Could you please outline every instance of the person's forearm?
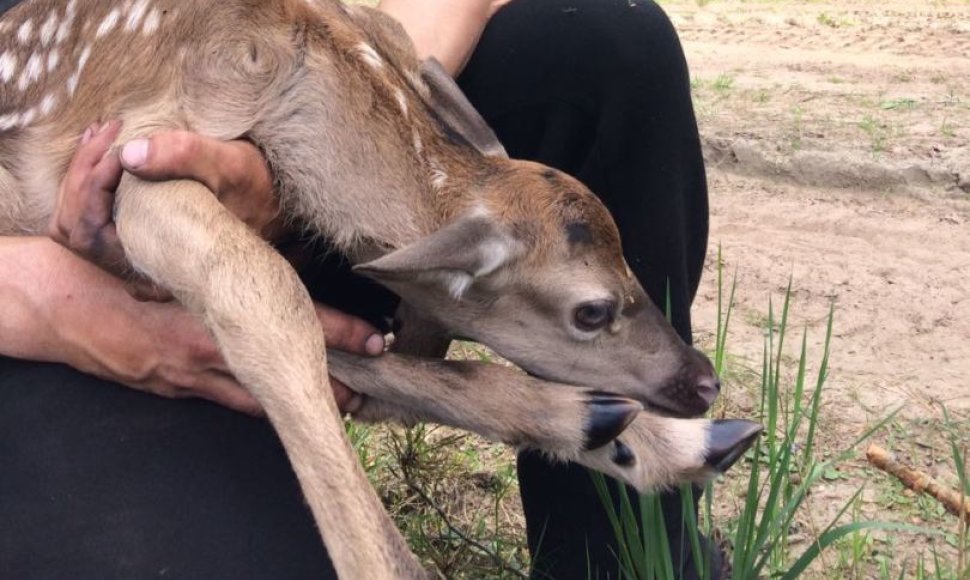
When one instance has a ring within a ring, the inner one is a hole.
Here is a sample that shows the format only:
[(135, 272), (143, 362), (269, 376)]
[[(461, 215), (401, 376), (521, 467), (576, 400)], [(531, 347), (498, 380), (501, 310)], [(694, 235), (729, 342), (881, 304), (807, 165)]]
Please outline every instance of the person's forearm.
[(451, 75), (457, 75), (464, 66), (474, 49), (490, 17), (504, 3), (493, 0), (380, 0), (379, 9), (397, 19), (403, 26), (413, 41), (420, 58), (434, 56)]
[(138, 305), (129, 297), (122, 283), (45, 237), (0, 237), (0, 354), (25, 359), (65, 363), (95, 371), (81, 345), (86, 341), (78, 333), (118, 328), (125, 317), (134, 316)]

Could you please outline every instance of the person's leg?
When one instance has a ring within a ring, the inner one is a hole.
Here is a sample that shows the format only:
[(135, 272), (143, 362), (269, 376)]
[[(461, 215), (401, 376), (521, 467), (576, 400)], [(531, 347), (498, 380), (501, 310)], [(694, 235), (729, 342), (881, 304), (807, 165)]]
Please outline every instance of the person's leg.
[[(545, 0), (541, 2), (515, 1), (496, 15), (458, 83), (496, 132), (511, 156), (539, 161), (559, 168), (583, 180), (608, 205), (619, 227), (628, 263), (654, 301), (664, 309), (669, 286), (672, 323), (685, 340), (690, 341), (690, 305), (697, 288), (706, 249), (708, 216), (706, 182), (684, 55), (670, 22), (653, 2), (620, 0)], [(536, 454), (522, 454), (518, 466), (531, 550), (537, 557), (537, 576), (560, 579), (617, 576), (616, 544), (603, 507), (584, 468), (572, 465), (551, 466)], [(681, 500), (678, 494), (662, 497), (675, 563), (690, 549), (681, 539)], [(684, 577), (693, 576), (693, 562), (684, 563)]]
[(0, 358), (0, 568), (7, 577), (96, 579), (165, 577), (182, 578), (336, 578), (283, 450), (268, 423), (200, 401), (172, 401), (111, 384), (62, 366)]

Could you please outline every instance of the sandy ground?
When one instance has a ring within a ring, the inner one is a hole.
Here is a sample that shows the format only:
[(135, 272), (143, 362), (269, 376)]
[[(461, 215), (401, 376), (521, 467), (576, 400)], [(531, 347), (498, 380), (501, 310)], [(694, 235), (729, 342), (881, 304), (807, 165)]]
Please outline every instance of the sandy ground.
[[(718, 0), (663, 3), (684, 41), (709, 172), (712, 211), (710, 260), (695, 307), (695, 331), (701, 344), (712, 344), (716, 318), (716, 251), (720, 243), (727, 275), (738, 274), (737, 305), (728, 348), (733, 356), (725, 393), (726, 407), (734, 413), (755, 409), (755, 386), (750, 379), (760, 368), (769, 297), (778, 311), (791, 275), (793, 323), (809, 330), (809, 361), (819, 361), (829, 305), (835, 303), (833, 352), (824, 410), (823, 452), (837, 452), (872, 423), (901, 406), (900, 429), (875, 436), (915, 464), (953, 483), (952, 463), (937, 431), (943, 403), (959, 421), (956, 432), (964, 448), (970, 447), (970, 2), (868, 2), (860, 3)], [(829, 513), (865, 481), (876, 481), (861, 511), (869, 516), (946, 526), (953, 522), (922, 513), (886, 511), (884, 483), (857, 459), (844, 467), (845, 478), (826, 483), (816, 494), (815, 514)], [(797, 357), (798, 335), (791, 336), (788, 353)]]
[[(832, 380), (834, 398), (850, 421), (860, 421), (905, 402), (907, 413), (927, 413), (935, 402), (970, 414), (970, 3), (890, 2), (860, 4), (714, 1), (703, 6), (690, 2), (664, 4), (682, 37), (692, 73), (696, 106), (709, 163), (712, 211), (711, 271), (717, 244), (721, 245), (729, 273), (737, 269), (739, 308), (731, 350), (760, 361), (762, 325), (769, 295), (779, 302), (790, 273), (793, 277), (795, 320), (809, 326), (817, 342), (822, 339), (828, 303), (835, 300), (836, 318)], [(707, 275), (696, 306), (697, 330), (714, 328), (715, 275)], [(916, 168), (939, 170), (936, 181), (905, 178)], [(882, 180), (856, 169), (881, 166)], [(823, 159), (812, 173), (801, 159)]]

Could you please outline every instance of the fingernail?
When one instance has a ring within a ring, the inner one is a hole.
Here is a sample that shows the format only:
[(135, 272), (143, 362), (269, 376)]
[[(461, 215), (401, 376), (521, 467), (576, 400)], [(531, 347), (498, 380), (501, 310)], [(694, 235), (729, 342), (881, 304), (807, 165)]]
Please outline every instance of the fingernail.
[(82, 145), (88, 143), (93, 136), (94, 132), (92, 127), (87, 127), (82, 135), (80, 142)]
[(123, 147), (121, 153), (121, 159), (126, 166), (132, 168), (137, 168), (143, 165), (147, 160), (149, 149), (149, 141), (146, 139), (136, 139), (126, 143)]
[(366, 353), (372, 356), (376, 356), (383, 353), (385, 344), (383, 336), (380, 334), (374, 334), (369, 337), (365, 343), (365, 349)]

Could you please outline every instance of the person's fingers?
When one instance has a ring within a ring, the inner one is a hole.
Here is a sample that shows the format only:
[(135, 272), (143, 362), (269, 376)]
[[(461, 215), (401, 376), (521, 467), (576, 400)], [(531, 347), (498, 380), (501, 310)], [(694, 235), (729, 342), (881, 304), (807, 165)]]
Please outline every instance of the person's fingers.
[(236, 140), (227, 142), (180, 130), (166, 130), (157, 132), (148, 137), (131, 140), (121, 148), (120, 157), (124, 168), (143, 179), (155, 181), (177, 179), (188, 179), (198, 181), (210, 189), (231, 212), (267, 239), (277, 239), (283, 232), (283, 224), (270, 170), (260, 150), (248, 141)]
[(320, 320), (328, 347), (361, 355), (377, 356), (384, 352), (384, 336), (373, 326), (361, 319), (322, 304), (316, 304), (317, 314)]
[(254, 416), (264, 416), (265, 413), (258, 401), (244, 388), (229, 375), (215, 371), (210, 371), (203, 376), (195, 387), (185, 392), (187, 396), (205, 399), (228, 408)]
[(201, 182), (214, 192), (248, 189), (263, 186), (271, 190), (272, 178), (262, 154), (254, 145), (244, 141), (221, 141), (183, 130), (162, 130), (146, 138), (135, 139), (123, 145), (120, 156), (125, 169), (146, 180), (159, 181), (178, 179), (191, 179)]
[[(96, 124), (88, 127), (84, 133), (59, 189), (58, 197), (49, 228), (50, 237), (61, 243), (67, 244), (82, 212), (92, 204), (91, 197), (98, 193), (89, 189), (92, 185), (107, 186), (120, 177), (120, 167), (110, 163), (109, 149), (120, 130), (121, 124), (118, 120), (100, 125)], [(96, 206), (101, 207), (104, 203), (99, 200)], [(108, 160), (108, 164), (102, 164), (103, 160)]]
[(72, 249), (112, 272), (120, 273), (125, 271), (127, 262), (113, 222), (113, 213), (115, 193), (122, 175), (122, 169), (117, 155), (108, 152), (90, 171), (81, 186), (73, 194), (69, 193), (64, 195), (76, 195), (77, 199), (73, 202), (77, 212), (68, 239), (68, 246)]
[(338, 408), (342, 414), (354, 414), (361, 408), (365, 396), (354, 391), (332, 376), (329, 379)]
[(131, 277), (125, 280), (127, 290), (132, 297), (141, 302), (169, 302), (174, 300), (174, 296), (167, 290), (159, 286), (147, 278)]

